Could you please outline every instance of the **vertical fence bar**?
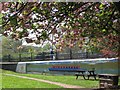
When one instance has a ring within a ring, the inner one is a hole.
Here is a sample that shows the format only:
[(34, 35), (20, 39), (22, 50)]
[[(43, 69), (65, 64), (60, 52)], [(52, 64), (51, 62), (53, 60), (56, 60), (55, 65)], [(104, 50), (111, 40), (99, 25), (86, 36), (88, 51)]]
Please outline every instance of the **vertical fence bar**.
[(11, 55), (9, 53), (8, 58), (9, 63), (11, 60)]
[(72, 59), (72, 51), (70, 47), (70, 59)]
[(45, 60), (45, 53), (43, 51), (42, 55), (42, 59)]
[(32, 56), (32, 51), (31, 54), (31, 62), (32, 60), (33, 57)]
[(58, 60), (58, 53), (57, 50), (55, 54), (57, 55), (55, 55), (55, 59)]
[(86, 52), (86, 58), (90, 57), (88, 56), (88, 52)]

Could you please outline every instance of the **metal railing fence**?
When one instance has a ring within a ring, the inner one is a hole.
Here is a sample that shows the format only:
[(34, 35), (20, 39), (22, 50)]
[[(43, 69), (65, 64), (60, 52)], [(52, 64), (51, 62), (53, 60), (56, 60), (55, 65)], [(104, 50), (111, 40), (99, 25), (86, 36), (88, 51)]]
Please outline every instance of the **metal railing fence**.
[(105, 56), (103, 54), (94, 52), (90, 52), (76, 53), (64, 53), (54, 52), (54, 54), (52, 54), (49, 52), (43, 52), (38, 54), (30, 53), (26, 53), (22, 54), (24, 53), (19, 53), (13, 56), (12, 54), (4, 55), (2, 57), (2, 61), (4, 62), (9, 61), (7, 62), (11, 62), (18, 61), (16, 62), (23, 61), (38, 61), (53, 60), (61, 60), (76, 59), (80, 59), (95, 58), (102, 58)]

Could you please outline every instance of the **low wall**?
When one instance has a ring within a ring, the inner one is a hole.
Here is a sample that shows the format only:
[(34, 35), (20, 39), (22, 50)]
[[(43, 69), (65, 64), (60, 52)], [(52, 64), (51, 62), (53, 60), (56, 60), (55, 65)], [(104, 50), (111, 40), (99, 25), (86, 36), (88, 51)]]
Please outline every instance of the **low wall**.
[(13, 63), (9, 62), (11, 63), (0, 63), (0, 68), (5, 70), (16, 71), (17, 63)]

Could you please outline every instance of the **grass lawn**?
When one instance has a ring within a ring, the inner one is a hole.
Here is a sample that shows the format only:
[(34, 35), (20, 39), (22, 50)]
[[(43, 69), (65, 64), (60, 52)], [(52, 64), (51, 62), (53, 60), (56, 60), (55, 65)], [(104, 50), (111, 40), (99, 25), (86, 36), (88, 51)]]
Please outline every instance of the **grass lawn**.
[[(3, 73), (17, 74), (18, 75), (31, 77), (36, 78), (47, 80), (58, 82), (65, 83), (63, 84), (68, 84), (75, 85), (87, 88), (95, 88), (99, 87), (99, 81), (97, 80), (91, 80), (93, 79), (89, 80), (84, 80), (83, 77), (79, 77), (76, 81), (75, 77), (76, 78), (75, 76), (67, 76), (57, 75), (51, 76), (53, 75), (48, 75), (34, 74), (22, 74), (9, 71), (3, 70)], [(119, 86), (120, 84), (120, 79), (119, 81)], [(2, 82), (4, 83), (5, 81)], [(4, 79), (4, 75), (3, 78)], [(4, 87), (4, 84), (3, 85)]]
[[(84, 80), (83, 77), (79, 77), (77, 81), (75, 78), (77, 77), (73, 76), (64, 76), (58, 75), (60, 76), (56, 75), (52, 76), (53, 75), (48, 75), (34, 74), (22, 74), (9, 71), (3, 70), (2, 73), (5, 74), (3, 73), (15, 74), (25, 76), (29, 76), (30, 77), (42, 79), (47, 80), (58, 82), (65, 83), (63, 84), (68, 84), (80, 86), (88, 88), (94, 88), (98, 87), (99, 83), (97, 80)], [(3, 78), (4, 80), (4, 75)], [(7, 82), (7, 79), (6, 80)], [(4, 81), (3, 82), (4, 84)]]
[(11, 76), (7, 76), (3, 75), (2, 79), (3, 77), (2, 82), (2, 88), (60, 88), (60, 87), (56, 85), (52, 85), (47, 83), (40, 82), (32, 80), (24, 79), (19, 78)]
[(75, 77), (76, 79), (76, 76), (71, 76), (57, 75), (51, 76), (53, 75), (47, 75), (33, 74), (22, 74), (22, 75), (31, 77), (43, 79), (52, 81), (59, 82), (67, 84), (75, 85), (87, 88), (97, 88), (99, 85), (99, 81), (97, 80), (92, 80), (94, 79), (88, 80), (84, 80), (83, 77), (80, 76), (76, 81)]
[[(20, 78), (11, 76), (7, 76), (3, 74), (2, 73), (2, 78), (0, 82), (2, 82), (2, 88), (62, 88), (62, 87), (55, 85), (50, 84), (37, 81), (25, 79)], [(14, 72), (11, 72), (11, 74), (14, 74)], [(9, 74), (10, 72), (8, 70)], [(7, 71), (5, 71), (6, 72), (7, 74)]]

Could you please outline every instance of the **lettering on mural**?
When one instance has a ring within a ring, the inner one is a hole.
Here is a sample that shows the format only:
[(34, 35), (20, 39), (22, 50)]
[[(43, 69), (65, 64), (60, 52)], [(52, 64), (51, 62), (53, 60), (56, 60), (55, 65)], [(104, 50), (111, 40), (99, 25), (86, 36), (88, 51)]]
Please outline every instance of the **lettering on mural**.
[(69, 65), (71, 66), (58, 65), (54, 65), (50, 68), (70, 68), (79, 69), (81, 67), (79, 66), (73, 66)]

